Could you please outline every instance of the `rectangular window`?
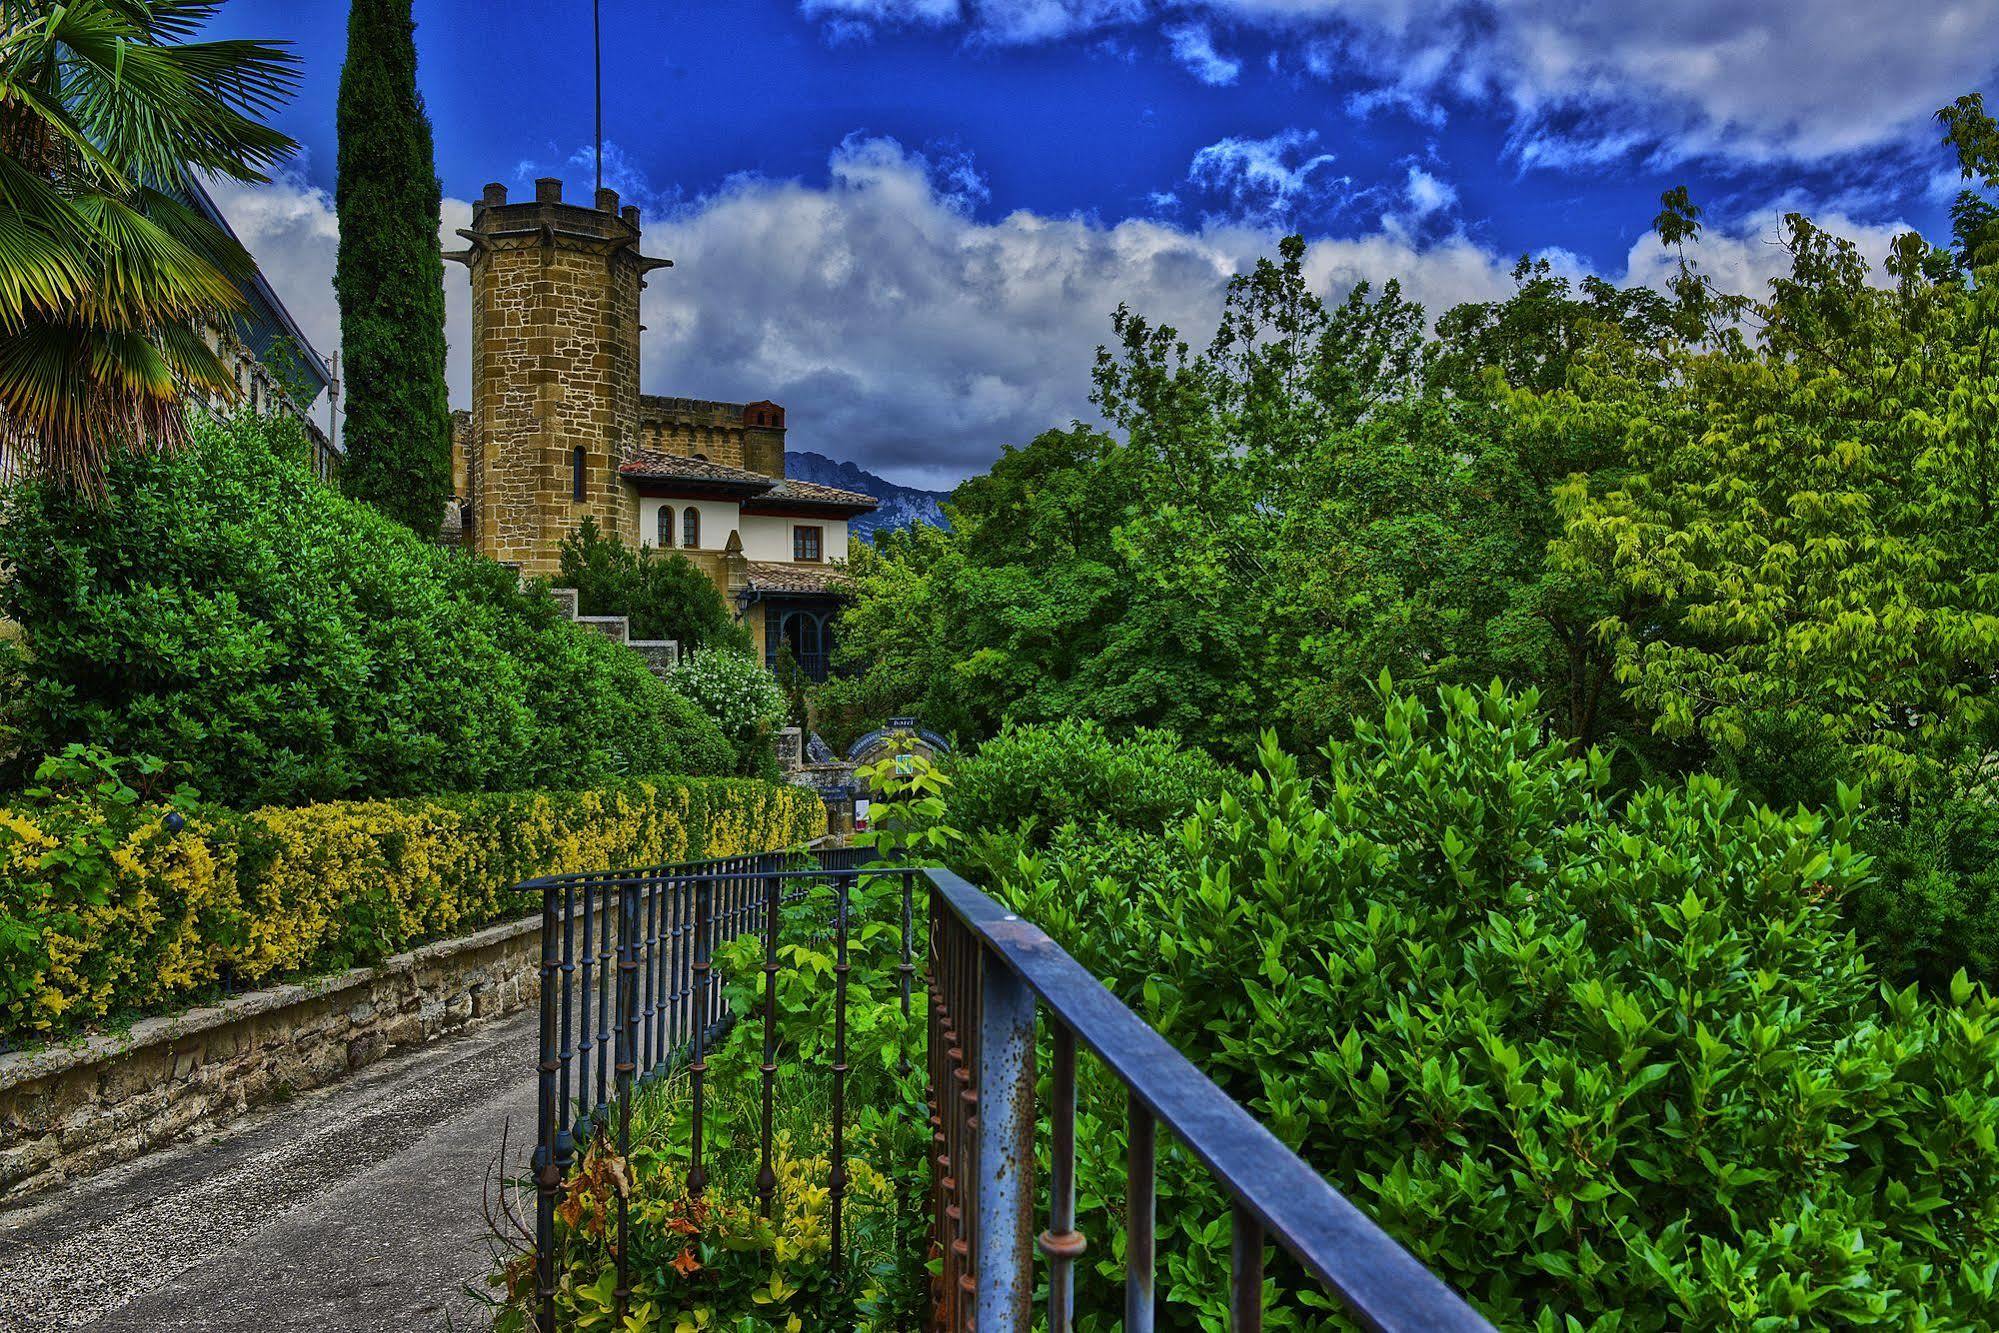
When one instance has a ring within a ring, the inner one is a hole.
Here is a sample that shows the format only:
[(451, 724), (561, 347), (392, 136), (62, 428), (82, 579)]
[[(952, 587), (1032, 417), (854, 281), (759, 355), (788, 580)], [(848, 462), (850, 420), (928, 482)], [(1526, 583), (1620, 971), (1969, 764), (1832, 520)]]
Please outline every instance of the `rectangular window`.
[(816, 562), (822, 560), (822, 545), (823, 529), (818, 526), (802, 526), (794, 526), (794, 560), (801, 562)]
[(572, 498), (578, 502), (586, 498), (586, 451), (584, 447), (578, 446), (573, 449), (572, 462)]

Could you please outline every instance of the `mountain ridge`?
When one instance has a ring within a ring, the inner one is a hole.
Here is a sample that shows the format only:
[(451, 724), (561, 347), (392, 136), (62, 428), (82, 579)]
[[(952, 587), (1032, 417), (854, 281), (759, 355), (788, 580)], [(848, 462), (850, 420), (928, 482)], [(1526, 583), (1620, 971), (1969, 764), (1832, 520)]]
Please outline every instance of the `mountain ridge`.
[(786, 451), (786, 475), (792, 478), (867, 494), (880, 501), (877, 510), (849, 521), (850, 538), (866, 542), (877, 530), (906, 528), (922, 522), (948, 531), (951, 526), (941, 507), (951, 493), (897, 485), (848, 461), (834, 459), (812, 451)]

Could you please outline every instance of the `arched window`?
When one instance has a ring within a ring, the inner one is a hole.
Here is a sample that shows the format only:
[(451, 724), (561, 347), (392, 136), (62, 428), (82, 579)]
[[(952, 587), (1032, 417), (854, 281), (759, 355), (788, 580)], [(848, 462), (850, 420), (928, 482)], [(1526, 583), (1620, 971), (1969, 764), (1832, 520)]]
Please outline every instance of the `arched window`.
[(662, 548), (671, 548), (674, 544), (674, 511), (671, 505), (660, 506), (657, 515), (657, 545)]
[(689, 504), (683, 512), (682, 546), (691, 549), (700, 548), (700, 515), (697, 507)]

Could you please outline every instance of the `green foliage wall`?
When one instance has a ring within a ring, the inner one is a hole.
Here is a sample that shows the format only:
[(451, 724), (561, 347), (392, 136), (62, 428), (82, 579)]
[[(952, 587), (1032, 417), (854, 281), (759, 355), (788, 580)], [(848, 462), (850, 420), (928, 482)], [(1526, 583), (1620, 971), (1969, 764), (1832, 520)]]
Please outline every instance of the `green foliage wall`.
[(338, 167), (336, 206), (341, 227), (334, 284), (339, 298), (346, 405), (342, 485), (423, 536), (435, 536), (451, 491), (450, 433), (445, 371), (443, 272), (439, 234), (441, 187), (434, 167), (432, 133), (416, 83), (416, 58), (410, 0), (353, 0), (337, 107)]
[(0, 708), (20, 747), (15, 773), (73, 740), (162, 757), (207, 797), (235, 805), (587, 785), (628, 773), (728, 773), (734, 752), (709, 719), (648, 671), (638, 656), (562, 619), (548, 597), (520, 593), (510, 572), (489, 561), (437, 548), (370, 508), (330, 492), (306, 468), (294, 425), (242, 417), (198, 426), (188, 447), (174, 457), (119, 459), (101, 504), (35, 485), (11, 492), (0, 532), (0, 562), (14, 573), (0, 588), (0, 611), (20, 624), (26, 640), (15, 693)]

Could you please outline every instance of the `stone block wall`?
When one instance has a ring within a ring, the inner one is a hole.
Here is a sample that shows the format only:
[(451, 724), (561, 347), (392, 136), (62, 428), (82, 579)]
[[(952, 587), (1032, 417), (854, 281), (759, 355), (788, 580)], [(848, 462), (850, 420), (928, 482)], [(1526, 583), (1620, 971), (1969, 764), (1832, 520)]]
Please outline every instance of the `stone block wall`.
[(385, 1056), (533, 1004), (538, 996), (539, 917), (416, 949), (375, 967), (242, 995), (183, 1015), (141, 1021), (129, 1033), (92, 1038), (76, 1044), (0, 1056), (0, 1203), (16, 1200), (222, 1123), (260, 1104), (338, 1079)]

